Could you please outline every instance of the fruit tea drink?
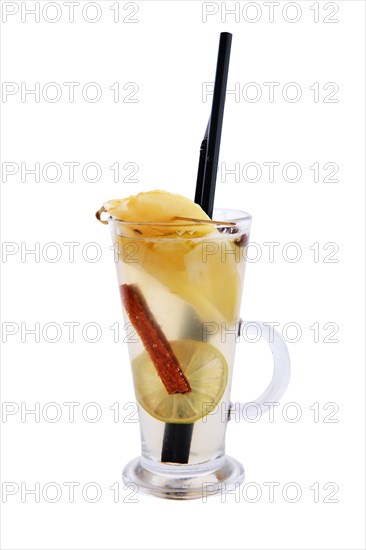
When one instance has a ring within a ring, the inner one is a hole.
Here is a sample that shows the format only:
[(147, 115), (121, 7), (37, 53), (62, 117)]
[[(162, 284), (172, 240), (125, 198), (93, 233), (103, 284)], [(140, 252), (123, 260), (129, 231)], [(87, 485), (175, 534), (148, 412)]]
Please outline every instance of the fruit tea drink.
[(245, 252), (250, 226), (250, 217), (238, 211), (216, 210), (213, 217), (218, 223), (213, 223), (199, 207), (184, 197), (162, 192), (142, 193), (123, 201), (111, 201), (104, 206), (111, 216), (109, 222), (117, 258), (117, 271), (127, 330), (127, 339), (132, 369), (136, 399), (138, 404), (143, 458), (160, 462), (165, 424), (194, 424), (188, 464), (200, 463), (225, 455), (224, 446), (235, 345), (237, 341), (240, 305), (245, 263)]

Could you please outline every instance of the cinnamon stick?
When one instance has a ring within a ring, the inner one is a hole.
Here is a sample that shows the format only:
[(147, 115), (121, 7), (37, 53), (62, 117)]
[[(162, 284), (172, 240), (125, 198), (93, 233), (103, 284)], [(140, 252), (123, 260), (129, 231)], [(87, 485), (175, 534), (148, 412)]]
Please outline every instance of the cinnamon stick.
[(133, 284), (124, 284), (120, 286), (122, 301), (132, 324), (140, 337), (142, 342), (152, 361), (168, 393), (171, 394), (180, 393), (185, 394), (191, 392), (191, 388), (174, 353), (170, 344), (160, 326), (151, 311), (141, 291), (137, 285)]

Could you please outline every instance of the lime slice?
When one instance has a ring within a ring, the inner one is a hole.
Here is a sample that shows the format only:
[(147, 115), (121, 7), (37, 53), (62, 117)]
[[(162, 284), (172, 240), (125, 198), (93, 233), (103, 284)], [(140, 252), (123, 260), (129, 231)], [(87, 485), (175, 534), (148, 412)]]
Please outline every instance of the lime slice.
[(210, 344), (194, 340), (178, 340), (170, 342), (172, 348), (192, 389), (191, 393), (169, 395), (166, 390), (146, 350), (132, 361), (132, 368), (136, 397), (140, 405), (151, 415), (161, 421), (168, 423), (192, 423), (205, 416), (214, 409), (222, 397), (228, 380), (228, 366), (225, 358), (219, 350)]

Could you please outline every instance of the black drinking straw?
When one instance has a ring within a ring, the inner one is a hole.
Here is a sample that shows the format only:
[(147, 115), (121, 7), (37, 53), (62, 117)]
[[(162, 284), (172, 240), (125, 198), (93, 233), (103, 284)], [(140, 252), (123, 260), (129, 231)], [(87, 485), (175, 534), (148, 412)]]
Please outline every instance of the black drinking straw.
[(207, 149), (208, 134), (210, 123), (209, 119), (206, 129), (205, 133), (200, 149), (199, 161), (197, 177), (196, 186), (195, 196), (194, 203), (201, 204), (203, 188), (203, 181), (204, 179)]
[[(195, 196), (195, 202), (201, 206), (208, 216), (212, 217), (216, 183), (221, 136), (225, 101), (232, 37), (231, 33), (221, 33), (220, 38), (211, 115), (209, 120), (204, 138), (201, 145)], [(189, 455), (194, 424), (182, 424), (166, 423), (164, 433), (161, 461), (185, 464), (189, 462)]]
[[(199, 204), (209, 217), (212, 217), (215, 192), (220, 145), (225, 102), (225, 101), (232, 37), (231, 33), (221, 33), (219, 47), (211, 115), (208, 126), (207, 141), (207, 148), (203, 172), (202, 181), (197, 179), (195, 202)], [(204, 146), (205, 138), (200, 146)]]

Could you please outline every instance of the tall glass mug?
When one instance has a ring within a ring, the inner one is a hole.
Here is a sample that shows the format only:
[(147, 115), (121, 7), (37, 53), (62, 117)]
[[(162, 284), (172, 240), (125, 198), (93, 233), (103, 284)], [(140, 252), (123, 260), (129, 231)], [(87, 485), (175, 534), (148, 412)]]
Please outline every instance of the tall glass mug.
[(246, 251), (251, 223), (251, 215), (235, 210), (215, 209), (212, 222), (176, 218), (172, 223), (148, 222), (124, 222), (110, 216), (103, 223), (109, 223), (115, 250), (117, 271), (126, 325), (127, 340), (138, 407), (141, 438), (141, 456), (127, 464), (123, 471), (124, 483), (134, 483), (138, 491), (165, 498), (190, 499), (233, 490), (244, 480), (244, 469), (239, 462), (225, 454), (225, 433), (234, 405), (229, 401), (236, 343), (243, 339), (243, 334), (256, 340), (259, 334), (271, 348), (273, 359), (273, 376), (269, 385), (260, 397), (249, 403), (235, 404), (235, 413), (247, 418), (269, 410), (265, 403), (277, 402), (287, 387), (290, 376), (290, 361), (285, 343), (276, 331), (269, 333), (261, 323), (240, 321), (240, 307), (244, 276)]

